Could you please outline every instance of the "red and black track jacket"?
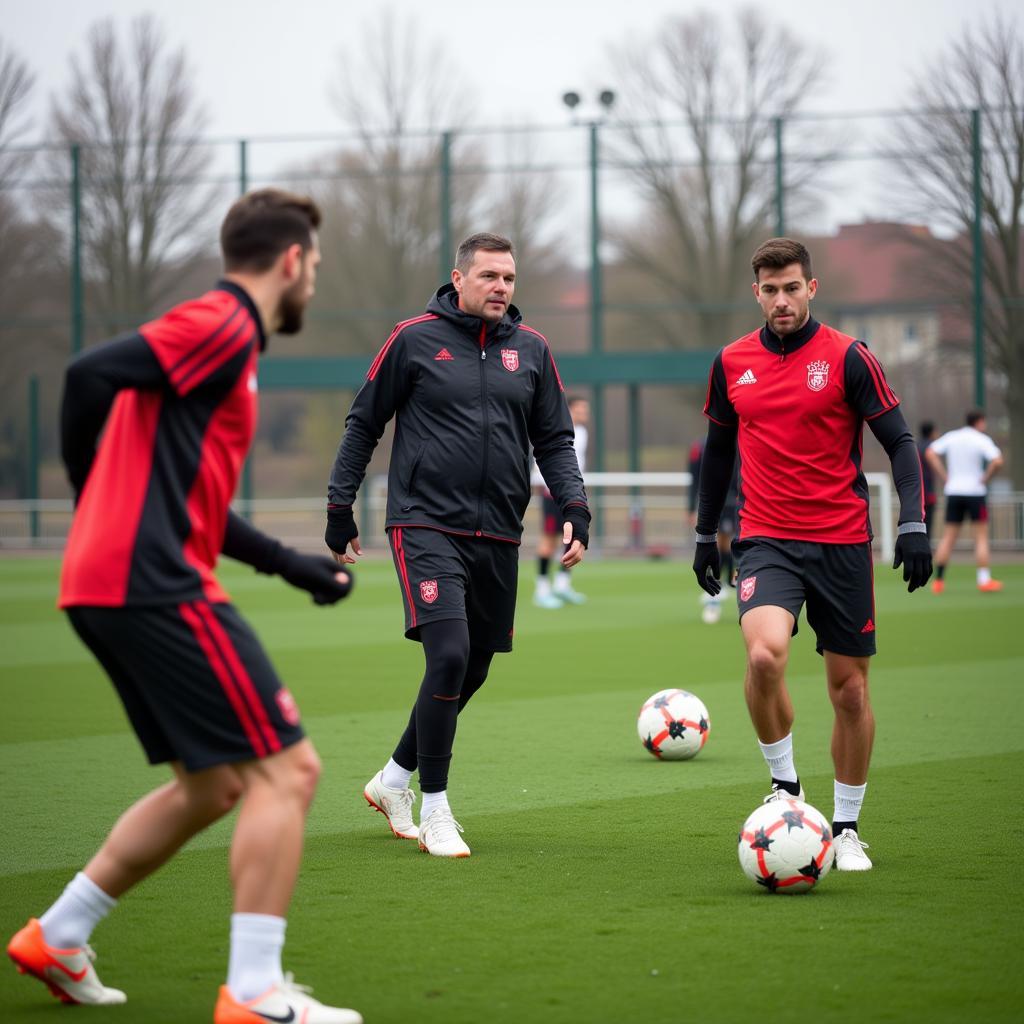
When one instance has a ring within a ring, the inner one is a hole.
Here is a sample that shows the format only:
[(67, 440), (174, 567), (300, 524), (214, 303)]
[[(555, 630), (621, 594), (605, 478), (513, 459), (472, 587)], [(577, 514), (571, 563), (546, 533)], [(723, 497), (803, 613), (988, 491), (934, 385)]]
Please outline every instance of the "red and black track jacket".
[(459, 309), (454, 287), (448, 283), (433, 296), (424, 315), (398, 324), (375, 358), (346, 418), (346, 430), (329, 480), (329, 507), (351, 507), (371, 456), (390, 418), (397, 418), (389, 469), (386, 527), (426, 527), (456, 534), (519, 542), (531, 491), (529, 457), (531, 445), (542, 473), (563, 514), (574, 504), (587, 508), (587, 500), (573, 445), (574, 430), (558, 372), (545, 337), (522, 323), (519, 311), (512, 305), (501, 322), (492, 325)]

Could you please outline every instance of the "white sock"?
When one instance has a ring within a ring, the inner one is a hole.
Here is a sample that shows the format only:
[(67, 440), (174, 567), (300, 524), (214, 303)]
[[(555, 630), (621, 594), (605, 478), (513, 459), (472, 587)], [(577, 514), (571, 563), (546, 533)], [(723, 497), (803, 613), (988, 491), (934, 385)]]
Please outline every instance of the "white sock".
[(449, 807), (447, 795), (446, 791), (431, 793), (422, 793), (421, 802), (420, 818), (421, 822), (425, 821), (432, 811), (440, 807), (445, 808)]
[(95, 926), (116, 906), (117, 900), (107, 894), (83, 873), (79, 872), (65, 888), (62, 894), (40, 918), (40, 922), (46, 944), (58, 949), (67, 949), (80, 947), (87, 943)]
[(230, 952), (227, 985), (235, 999), (243, 1002), (257, 998), (283, 980), (281, 957), (285, 937), (286, 919), (277, 916), (235, 912), (231, 917)]
[(560, 570), (556, 575), (553, 588), (555, 592), (563, 592), (571, 588), (571, 575), (563, 570)]
[(987, 583), (991, 580), (991, 573), (989, 567), (977, 567), (977, 581), (978, 585), (983, 585)]
[(413, 771), (405, 769), (394, 761), (392, 757), (387, 763), (382, 772), (382, 782), (384, 786), (394, 789), (404, 789), (408, 788)]
[(550, 579), (546, 576), (538, 576), (536, 582), (535, 593), (539, 596), (548, 596), (551, 592), (551, 584)]
[(766, 744), (758, 741), (760, 748), (773, 778), (777, 780), (795, 783), (799, 780), (794, 764), (792, 732), (781, 740), (774, 743)]
[(857, 822), (863, 802), (867, 785), (853, 786), (834, 781), (834, 815), (832, 820), (836, 822), (847, 821)]

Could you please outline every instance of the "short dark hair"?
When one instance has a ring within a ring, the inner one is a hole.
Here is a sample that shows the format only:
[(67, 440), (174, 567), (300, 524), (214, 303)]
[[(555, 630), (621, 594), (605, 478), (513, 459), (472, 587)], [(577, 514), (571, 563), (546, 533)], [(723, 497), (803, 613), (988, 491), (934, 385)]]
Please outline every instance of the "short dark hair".
[(780, 270), (794, 263), (800, 263), (806, 281), (813, 277), (810, 253), (803, 244), (790, 238), (776, 237), (767, 240), (760, 245), (753, 255), (751, 261), (755, 282), (759, 277), (760, 269)]
[(928, 437), (934, 432), (935, 426), (933, 422), (929, 420), (920, 422), (919, 432), (922, 437)]
[(320, 226), (321, 212), (312, 198), (273, 188), (267, 188), (246, 193), (231, 206), (222, 224), (220, 238), (225, 270), (262, 272), (270, 268), (279, 255), (292, 245), (300, 244), (305, 252), (312, 247), (314, 231)]
[(966, 415), (966, 424), (971, 427), (974, 427), (976, 423), (986, 418), (984, 410), (975, 409), (970, 411)]
[(462, 273), (466, 273), (473, 261), (477, 250), (500, 252), (507, 252), (515, 258), (514, 244), (508, 238), (492, 233), (482, 232), (471, 235), (459, 245), (456, 256), (455, 267)]

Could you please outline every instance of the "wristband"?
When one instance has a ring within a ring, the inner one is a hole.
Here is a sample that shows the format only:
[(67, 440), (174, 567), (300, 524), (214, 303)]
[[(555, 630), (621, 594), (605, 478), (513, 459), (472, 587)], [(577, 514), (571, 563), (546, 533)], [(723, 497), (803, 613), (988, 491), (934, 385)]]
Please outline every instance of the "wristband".
[(902, 535), (918, 533), (927, 533), (927, 528), (925, 523), (921, 522), (907, 522), (898, 525), (897, 534)]
[(695, 536), (696, 543), (717, 543), (717, 533), (705, 534), (697, 532)]

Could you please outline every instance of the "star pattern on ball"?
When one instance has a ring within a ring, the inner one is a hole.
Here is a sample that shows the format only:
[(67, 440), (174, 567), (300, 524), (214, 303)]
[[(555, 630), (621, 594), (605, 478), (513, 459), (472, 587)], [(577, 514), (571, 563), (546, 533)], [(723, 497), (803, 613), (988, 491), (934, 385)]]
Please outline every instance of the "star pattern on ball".
[(774, 872), (766, 876), (759, 876), (756, 880), (758, 885), (765, 887), (770, 892), (775, 892), (778, 888), (778, 880)]
[(668, 724), (669, 738), (676, 739), (683, 737), (686, 731), (686, 726), (683, 721), (673, 720)]
[(751, 849), (769, 850), (774, 840), (769, 836), (764, 828), (759, 828), (756, 831), (750, 844)]
[(802, 811), (794, 810), (790, 810), (782, 813), (782, 818), (785, 822), (787, 826), (787, 832), (791, 831), (795, 828), (804, 828), (804, 815)]
[(813, 858), (809, 864), (799, 869), (800, 874), (813, 879), (816, 881), (821, 877), (821, 869), (817, 863)]

